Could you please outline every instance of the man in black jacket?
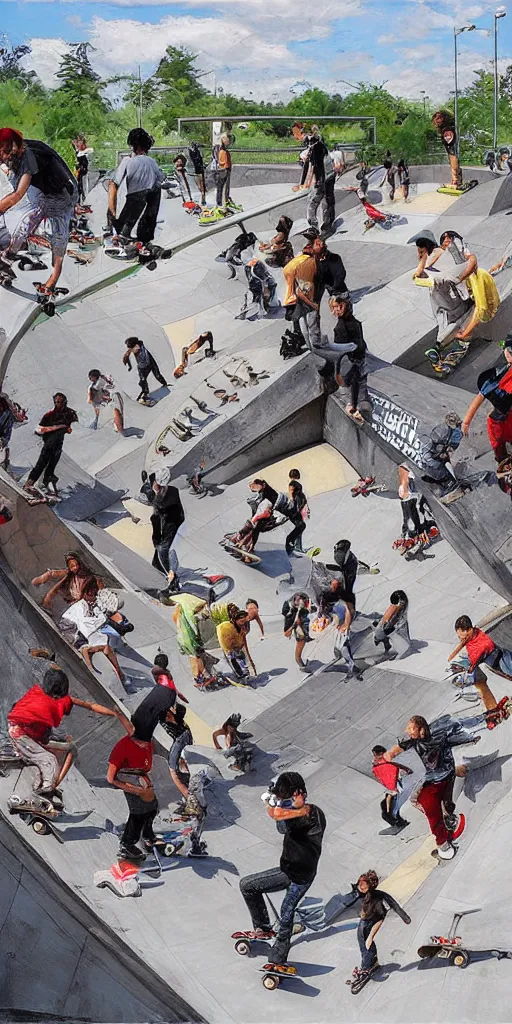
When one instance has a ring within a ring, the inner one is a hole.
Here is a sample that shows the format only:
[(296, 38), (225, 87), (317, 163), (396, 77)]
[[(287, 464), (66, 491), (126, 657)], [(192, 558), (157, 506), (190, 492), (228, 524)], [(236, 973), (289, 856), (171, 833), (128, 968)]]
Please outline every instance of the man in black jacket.
[(317, 262), (317, 269), (315, 279), (315, 301), (320, 303), (326, 289), (329, 296), (344, 296), (349, 297), (349, 292), (346, 283), (346, 270), (340, 255), (329, 250), (324, 240), (319, 236), (313, 241), (312, 250)]
[(185, 520), (185, 516), (178, 489), (170, 484), (171, 470), (165, 467), (156, 471), (153, 486), (154, 495), (153, 504), (153, 512), (151, 516), (152, 532), (152, 541), (155, 549), (152, 563), (155, 568), (165, 573), (168, 580), (168, 586), (159, 593), (162, 598), (179, 591), (179, 581), (177, 573), (179, 565), (177, 555), (171, 548), (178, 529)]

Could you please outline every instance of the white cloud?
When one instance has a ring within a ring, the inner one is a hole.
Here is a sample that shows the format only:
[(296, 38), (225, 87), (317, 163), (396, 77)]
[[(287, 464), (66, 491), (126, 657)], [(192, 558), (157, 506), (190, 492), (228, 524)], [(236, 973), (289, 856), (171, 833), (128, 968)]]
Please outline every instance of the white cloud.
[(35, 38), (30, 40), (31, 53), (23, 62), (26, 67), (35, 71), (44, 86), (48, 88), (54, 88), (59, 85), (59, 81), (55, 76), (63, 54), (68, 52), (68, 45), (62, 38)]

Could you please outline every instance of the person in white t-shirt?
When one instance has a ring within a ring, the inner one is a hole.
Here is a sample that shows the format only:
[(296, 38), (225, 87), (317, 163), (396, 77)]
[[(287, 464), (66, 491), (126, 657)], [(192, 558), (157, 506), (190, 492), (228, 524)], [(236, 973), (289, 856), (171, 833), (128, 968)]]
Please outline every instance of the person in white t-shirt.
[(95, 418), (91, 425), (91, 429), (97, 429), (100, 410), (103, 405), (113, 403), (113, 417), (114, 431), (123, 434), (124, 426), (123, 416), (124, 410), (123, 396), (117, 387), (112, 377), (102, 373), (97, 369), (91, 369), (88, 375), (89, 383), (87, 395), (87, 402), (93, 407)]
[[(127, 144), (131, 146), (133, 151), (131, 156), (123, 158), (112, 178), (109, 187), (109, 219), (121, 239), (130, 238), (133, 229), (137, 223), (137, 240), (146, 244), (154, 239), (161, 196), (161, 184), (165, 177), (155, 160), (147, 155), (154, 142), (154, 138), (142, 128), (137, 128), (130, 131), (127, 138)], [(121, 213), (117, 217), (117, 195), (120, 185), (126, 180), (126, 200)]]

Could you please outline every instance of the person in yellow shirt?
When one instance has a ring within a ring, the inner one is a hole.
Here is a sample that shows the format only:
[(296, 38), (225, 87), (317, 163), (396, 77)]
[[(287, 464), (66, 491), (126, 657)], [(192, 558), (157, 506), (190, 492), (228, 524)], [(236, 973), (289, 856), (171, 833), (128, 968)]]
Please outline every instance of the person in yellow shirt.
[(249, 675), (248, 661), (254, 675), (256, 670), (248, 649), (246, 632), (244, 628), (248, 620), (248, 613), (243, 610), (236, 610), (230, 619), (219, 623), (216, 628), (218, 641), (229, 665), (238, 680), (246, 679)]
[(321, 344), (319, 302), (316, 301), (315, 288), (317, 273), (317, 263), (313, 248), (314, 241), (318, 238), (318, 232), (308, 228), (303, 234), (307, 241), (301, 253), (287, 264), (283, 269), (287, 290), (284, 301), (287, 311), (293, 306), (293, 311), (291, 315), (287, 314), (287, 318), (298, 322), (304, 338), (310, 349)]

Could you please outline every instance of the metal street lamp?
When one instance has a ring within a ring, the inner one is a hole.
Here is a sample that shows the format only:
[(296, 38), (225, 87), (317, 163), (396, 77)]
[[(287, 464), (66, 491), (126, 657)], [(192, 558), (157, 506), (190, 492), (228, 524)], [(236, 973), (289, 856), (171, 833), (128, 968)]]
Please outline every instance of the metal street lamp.
[(422, 96), (423, 104), (423, 114), (425, 117), (426, 111), (426, 102), (428, 98), (429, 100), (429, 96), (427, 95), (425, 90), (420, 90), (420, 95)]
[(477, 28), (475, 24), (470, 24), (458, 28), (454, 27), (454, 119), (456, 138), (457, 154), (459, 149), (458, 118), (458, 60), (457, 39), (459, 35), (466, 31), (473, 31)]
[(506, 10), (501, 6), (494, 14), (494, 97), (493, 120), (493, 147), (496, 151), (497, 141), (497, 119), (498, 97), (498, 20), (506, 17)]

